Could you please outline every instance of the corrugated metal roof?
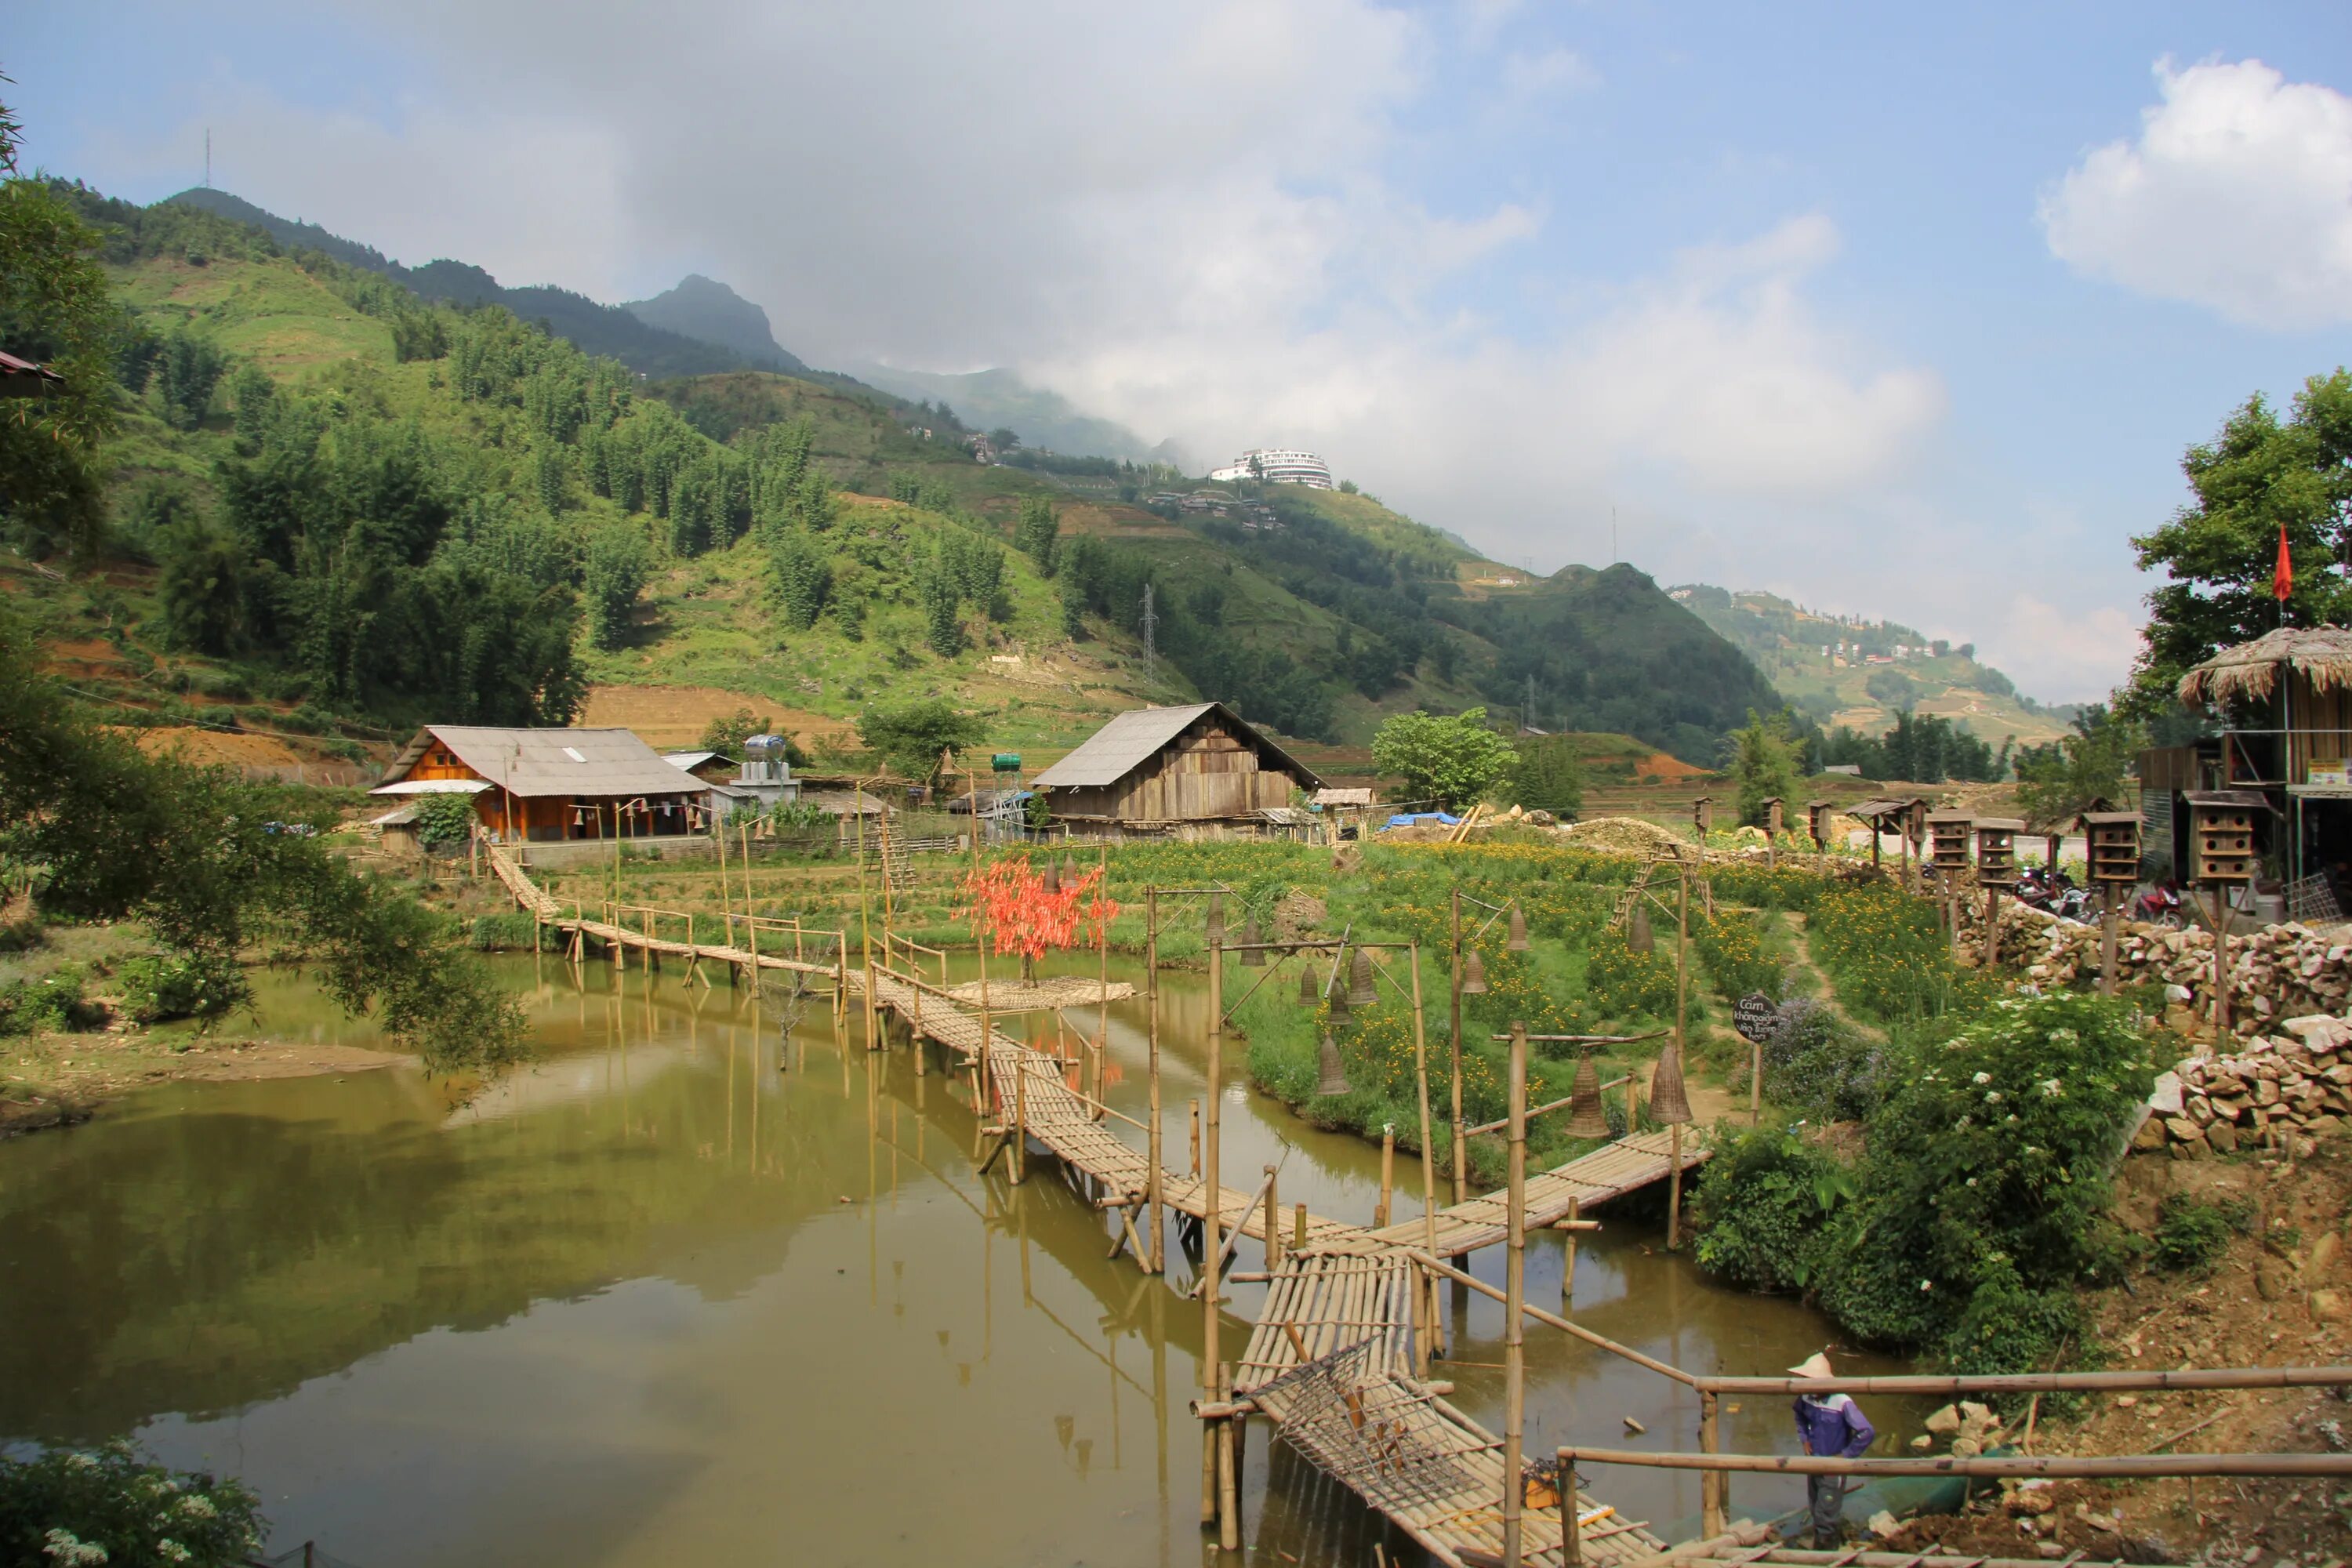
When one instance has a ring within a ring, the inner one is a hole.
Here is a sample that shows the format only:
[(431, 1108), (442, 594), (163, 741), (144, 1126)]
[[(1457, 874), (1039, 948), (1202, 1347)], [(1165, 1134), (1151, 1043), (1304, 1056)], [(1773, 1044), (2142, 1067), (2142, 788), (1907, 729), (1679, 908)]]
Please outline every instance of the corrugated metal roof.
[(402, 780), (376, 787), (369, 792), (373, 795), (400, 796), (446, 794), (476, 795), (489, 787), (488, 784), (477, 780), (449, 779)]
[(1370, 807), (1374, 802), (1374, 790), (1370, 787), (1325, 787), (1315, 792), (1312, 800), (1313, 804), (1325, 806), (1356, 806)]
[[(518, 796), (669, 796), (700, 792), (708, 786), (673, 765), (626, 728), (539, 729), (429, 725), (421, 730), (390, 767), (393, 773), (405, 773), (436, 741), (481, 779), (502, 785)], [(383, 786), (373, 793), (399, 793), (394, 786)]]
[(664, 760), (681, 769), (690, 772), (694, 769), (713, 759), (727, 761), (722, 754), (714, 751), (701, 750), (669, 752), (661, 753)]
[(1263, 747), (1310, 788), (1319, 785), (1318, 778), (1221, 702), (1137, 710), (1116, 715), (1078, 748), (1036, 776), (1033, 783), (1038, 788), (1090, 788), (1112, 785), (1160, 752), (1195, 721), (1214, 710), (1238, 733)]

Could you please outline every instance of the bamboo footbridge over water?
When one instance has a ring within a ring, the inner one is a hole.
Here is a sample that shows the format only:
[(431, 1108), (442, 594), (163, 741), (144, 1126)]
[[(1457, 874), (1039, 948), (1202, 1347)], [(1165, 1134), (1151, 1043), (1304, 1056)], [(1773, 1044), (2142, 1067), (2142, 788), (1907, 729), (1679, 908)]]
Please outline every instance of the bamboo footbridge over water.
[[(1295, 1448), (1451, 1568), (1664, 1568), (1667, 1563), (1783, 1564), (1810, 1568), (2047, 1568), (2042, 1561), (1879, 1551), (1809, 1552), (1779, 1542), (1768, 1529), (1727, 1520), (1731, 1472), (1977, 1476), (2352, 1475), (2352, 1455), (2276, 1454), (1826, 1460), (1718, 1453), (1717, 1408), (1721, 1395), (1813, 1393), (1942, 1394), (2352, 1385), (2352, 1366), (1796, 1380), (1692, 1374), (1524, 1301), (1524, 1238), (1530, 1229), (1567, 1230), (1572, 1282), (1575, 1239), (1591, 1207), (1696, 1167), (1709, 1152), (1670, 1131), (1622, 1138), (1548, 1172), (1524, 1171), (1526, 1031), (1513, 1026), (1510, 1186), (1438, 1208), (1424, 1136), (1424, 1212), (1403, 1222), (1364, 1227), (1296, 1208), (1285, 1224), (1273, 1165), (1253, 1194), (1216, 1183), (1220, 1022), (1211, 1030), (1211, 1105), (1203, 1179), (1160, 1163), (1157, 1004), (1151, 1031), (1151, 1122), (1123, 1116), (1100, 1099), (1103, 1037), (1093, 1041), (1097, 1095), (1083, 1093), (1074, 1064), (996, 1030), (983, 977), (980, 1010), (946, 985), (945, 954), (885, 933), (852, 965), (845, 934), (742, 915), (743, 945), (697, 943), (691, 918), (669, 911), (604, 906), (594, 920), (545, 893), (502, 847), (488, 846), (491, 870), (537, 921), (570, 932), (575, 962), (594, 940), (618, 962), (628, 952), (729, 965), (734, 974), (790, 972), (796, 993), (812, 978), (830, 979), (837, 1020), (852, 994), (866, 998), (870, 1047), (885, 1013), (955, 1053), (972, 1078), (973, 1102), (996, 1142), (982, 1170), (1008, 1156), (1018, 1181), (1033, 1141), (1066, 1164), (1119, 1226), (1111, 1256), (1129, 1250), (1147, 1271), (1164, 1272), (1161, 1218), (1172, 1211), (1202, 1244), (1198, 1295), (1205, 1310), (1202, 1521), (1228, 1551), (1240, 1546), (1240, 1478), (1247, 1415), (1265, 1415)], [(1529, 1319), (1693, 1388), (1701, 1405), (1698, 1453), (1561, 1447), (1549, 1463), (1525, 1464), (1522, 1335)], [(1507, 1415), (1500, 1438), (1451, 1403), (1452, 1384), (1430, 1377), (1443, 1326), (1441, 1279), (1505, 1302)], [(1674, 1545), (1575, 1485), (1566, 1511), (1559, 1488), (1581, 1462), (1701, 1470), (1702, 1538)], [(1217, 1360), (1220, 1289), (1225, 1278), (1265, 1283), (1265, 1303), (1237, 1363)], [(1447, 1260), (1497, 1243), (1509, 1247), (1508, 1292), (1480, 1281)], [(1265, 1247), (1263, 1272), (1226, 1273), (1241, 1237)], [(1114, 1120), (1143, 1131), (1150, 1149), (1139, 1152), (1111, 1130)], [(1210, 943), (1213, 1013), (1223, 947)], [(1105, 978), (1093, 1002), (1134, 994)], [(687, 922), (683, 940), (662, 935), (661, 917)], [(926, 955), (939, 960), (936, 984), (918, 972)], [(1057, 996), (1002, 1010), (1066, 1005)]]
[[(1220, 1273), (1243, 1236), (1268, 1248), (1265, 1308), (1234, 1373), (1230, 1405), (1269, 1417), (1293, 1445), (1446, 1563), (1475, 1563), (1499, 1550), (1504, 1443), (1443, 1397), (1451, 1386), (1424, 1376), (1438, 1320), (1433, 1263), (1507, 1239), (1506, 1194), (1482, 1194), (1420, 1217), (1373, 1229), (1298, 1209), (1283, 1215), (1270, 1180), (1255, 1192), (1214, 1186)], [(1119, 1114), (1071, 1085), (1066, 1063), (983, 1024), (967, 1003), (908, 970), (851, 963), (841, 942), (822, 961), (778, 951), (667, 937), (654, 919), (633, 930), (610, 905), (593, 917), (542, 890), (502, 847), (484, 846), (492, 873), (539, 921), (610, 949), (832, 980), (840, 997), (865, 996), (957, 1055), (989, 1087), (998, 1113), (1011, 1116), (990, 1163), (1016, 1137), (1040, 1145), (1095, 1184), (1098, 1207), (1118, 1214), (1121, 1246), (1150, 1266), (1153, 1225), (1137, 1218), (1153, 1201), (1205, 1230), (1212, 1184), (1169, 1167), (1154, 1175), (1150, 1158), (1110, 1130)], [(1668, 1176), (1673, 1164), (1668, 1133), (1630, 1137), (1527, 1181), (1527, 1226), (1544, 1226)], [(1586, 1560), (1605, 1568), (1657, 1553), (1666, 1543), (1639, 1524), (1601, 1522), (1585, 1530)], [(1531, 1543), (1562, 1539), (1557, 1506), (1527, 1509), (1524, 1528)], [(1558, 1544), (1524, 1552), (1525, 1563), (1559, 1563)], [(1695, 1144), (1680, 1152), (1685, 1171), (1705, 1161), (1707, 1151)], [(1580, 1512), (1610, 1511), (1585, 1494)]]

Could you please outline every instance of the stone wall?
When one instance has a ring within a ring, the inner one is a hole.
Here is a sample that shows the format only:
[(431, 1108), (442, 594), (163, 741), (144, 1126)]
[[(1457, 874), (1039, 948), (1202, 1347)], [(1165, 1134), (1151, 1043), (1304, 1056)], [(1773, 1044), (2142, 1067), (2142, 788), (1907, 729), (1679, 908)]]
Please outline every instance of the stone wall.
[(2150, 1101), (2150, 1114), (2135, 1139), (2136, 1149), (2169, 1151), (2175, 1157), (2189, 1158), (2209, 1152), (2229, 1153), (2246, 1147), (2290, 1148), (2298, 1155), (2310, 1152), (2308, 1140), (2334, 1130), (2352, 1110), (2352, 1020), (2315, 1015), (2285, 1021), (2279, 1034), (2258, 1036), (2235, 1056), (2189, 1058), (2160, 1079)]

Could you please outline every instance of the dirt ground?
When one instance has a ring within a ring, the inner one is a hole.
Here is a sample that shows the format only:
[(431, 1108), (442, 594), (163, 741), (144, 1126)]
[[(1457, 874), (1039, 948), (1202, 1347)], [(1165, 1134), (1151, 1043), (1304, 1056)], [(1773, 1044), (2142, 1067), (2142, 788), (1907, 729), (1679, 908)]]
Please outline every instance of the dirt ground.
[(132, 1089), (168, 1080), (248, 1080), (371, 1070), (411, 1061), (407, 1056), (340, 1045), (266, 1042), (226, 1037), (204, 1037), (103, 1033), (44, 1034), (0, 1043), (0, 1137), (86, 1120), (107, 1101)]
[(656, 749), (686, 749), (694, 745), (712, 720), (730, 717), (746, 706), (796, 737), (802, 745), (813, 748), (822, 737), (832, 735), (855, 744), (855, 725), (850, 721), (779, 705), (772, 700), (709, 687), (599, 685), (592, 688), (580, 724), (628, 727)]
[(277, 737), (249, 732), (233, 732), (186, 726), (162, 726), (124, 729), (142, 751), (152, 756), (177, 752), (192, 763), (209, 765), (288, 767), (318, 762), (318, 757), (302, 754)]
[[(2352, 1197), (2352, 1150), (2336, 1139), (2290, 1171), (2281, 1161), (2183, 1161), (2137, 1154), (2125, 1163), (2120, 1215), (2137, 1231), (2153, 1230), (2158, 1202), (2173, 1191), (2253, 1205), (2252, 1234), (2238, 1237), (2207, 1272), (2143, 1273), (2132, 1287), (2096, 1294), (2090, 1303), (2112, 1370), (2343, 1364), (2352, 1353), (2352, 1274), (2344, 1259), (2347, 1197)], [(1893, 1542), (1907, 1552), (1937, 1542), (1960, 1552), (2057, 1558), (2078, 1552), (2097, 1560), (2260, 1564), (2339, 1564), (2352, 1558), (2352, 1478), (2209, 1479), (2138, 1481), (2067, 1480), (2011, 1490), (1958, 1516), (1912, 1521)], [(2332, 1390), (2281, 1389), (2091, 1396), (2078, 1414), (2039, 1422), (2033, 1452), (2088, 1455), (2213, 1452), (2341, 1453), (2352, 1447), (2352, 1405)]]

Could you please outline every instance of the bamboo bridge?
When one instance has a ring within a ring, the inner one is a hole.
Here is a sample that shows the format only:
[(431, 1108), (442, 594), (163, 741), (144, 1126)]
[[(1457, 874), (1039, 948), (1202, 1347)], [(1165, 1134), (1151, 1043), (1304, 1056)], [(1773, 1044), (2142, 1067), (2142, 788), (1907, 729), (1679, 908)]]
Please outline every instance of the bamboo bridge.
[[(1171, 1213), (1202, 1243), (1198, 1285), (1210, 1327), (1204, 1359), (1202, 1518), (1229, 1550), (1239, 1546), (1239, 1479), (1247, 1415), (1265, 1416), (1291, 1446), (1451, 1568), (1657, 1568), (1671, 1563), (1825, 1564), (1858, 1568), (2042, 1568), (2040, 1563), (1875, 1552), (1808, 1552), (1726, 1516), (1728, 1472), (1796, 1466), (1970, 1474), (2019, 1464), (2079, 1474), (2062, 1460), (1797, 1460), (1717, 1453), (1717, 1396), (1795, 1386), (1787, 1380), (1696, 1376), (1521, 1300), (1524, 1236), (1534, 1228), (1593, 1229), (1584, 1210), (1699, 1165), (1709, 1152), (1671, 1131), (1622, 1138), (1545, 1173), (1524, 1172), (1525, 1032), (1514, 1038), (1512, 1181), (1508, 1188), (1373, 1228), (1279, 1205), (1273, 1166), (1254, 1193), (1218, 1183), (1213, 1096), (1206, 1175), (1184, 1173), (1160, 1163), (1157, 1015), (1151, 1043), (1151, 1123), (1124, 1116), (1100, 1099), (1102, 1039), (1093, 1042), (1097, 1095), (1084, 1093), (1081, 1068), (996, 1030), (984, 983), (979, 1009), (946, 985), (944, 954), (884, 934), (879, 963), (869, 943), (856, 965), (839, 931), (812, 957), (798, 924), (730, 915), (729, 937), (745, 921), (742, 944), (697, 942), (690, 917), (646, 909), (632, 930), (620, 906), (567, 912), (500, 847), (488, 846), (492, 872), (539, 921), (571, 933), (575, 962), (593, 940), (612, 952), (722, 963), (755, 981), (768, 969), (830, 980), (837, 1019), (853, 994), (867, 999), (868, 1047), (886, 1012), (960, 1058), (992, 1147), (982, 1170), (1008, 1156), (1019, 1180), (1034, 1142), (1076, 1173), (1099, 1211), (1118, 1215), (1112, 1257), (1129, 1250), (1148, 1271), (1164, 1272), (1160, 1217)], [(1654, 1454), (1562, 1447), (1551, 1462), (1524, 1463), (1519, 1438), (1524, 1396), (1519, 1345), (1529, 1318), (1695, 1389), (1702, 1403), (1699, 1454)], [(1505, 1301), (1509, 1411), (1501, 1438), (1450, 1402), (1451, 1384), (1430, 1376), (1442, 1329), (1441, 1279)], [(1577, 1461), (1678, 1466), (1703, 1471), (1703, 1538), (1675, 1546), (1578, 1487)], [(1807, 1386), (1883, 1392), (2074, 1386), (2352, 1384), (2352, 1367), (1953, 1378), (1832, 1379)], [(1225, 1278), (1265, 1283), (1265, 1305), (1237, 1363), (1218, 1362), (1216, 1320)], [(1496, 1243), (1512, 1247), (1508, 1295), (1447, 1261)], [(2140, 1462), (2178, 1467), (2221, 1458), (2271, 1462), (2271, 1473), (2301, 1456), (2171, 1456)], [(1227, 1274), (1242, 1237), (1265, 1248), (1264, 1271)], [(1111, 1130), (1113, 1120), (1143, 1131), (1150, 1147), (1141, 1152)], [(663, 914), (687, 921), (682, 939), (662, 934)], [(941, 960), (936, 983), (918, 972), (925, 953)], [(1088, 1003), (1133, 993), (1103, 985)], [(1211, 1031), (1212, 1084), (1222, 1033)], [(1434, 1193), (1425, 1155), (1424, 1196)]]

